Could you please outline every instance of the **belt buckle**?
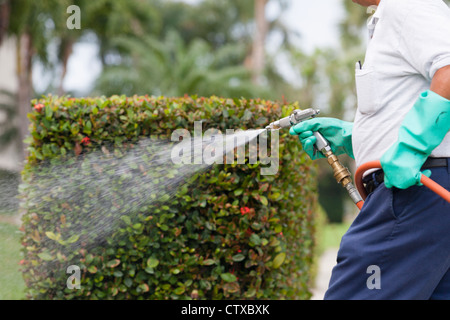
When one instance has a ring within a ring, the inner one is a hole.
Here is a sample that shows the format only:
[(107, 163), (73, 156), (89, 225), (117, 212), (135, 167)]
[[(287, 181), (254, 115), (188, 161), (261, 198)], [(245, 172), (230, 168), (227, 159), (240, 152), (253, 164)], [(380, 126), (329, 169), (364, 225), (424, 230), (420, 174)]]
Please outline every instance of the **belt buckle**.
[(380, 186), (382, 182), (381, 180), (384, 180), (384, 176), (379, 182), (378, 176), (384, 172), (382, 170), (378, 170), (374, 172), (373, 172), (363, 180), (366, 180), (366, 182), (363, 181), (364, 185), (365, 188), (368, 194), (372, 193), (373, 192)]

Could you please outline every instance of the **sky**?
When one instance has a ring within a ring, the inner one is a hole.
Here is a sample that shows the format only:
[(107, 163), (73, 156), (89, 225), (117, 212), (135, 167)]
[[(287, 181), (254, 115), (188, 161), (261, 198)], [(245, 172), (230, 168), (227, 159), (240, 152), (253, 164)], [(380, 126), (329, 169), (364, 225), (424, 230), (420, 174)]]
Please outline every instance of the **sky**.
[(305, 50), (309, 52), (313, 50), (317, 47), (332, 46), (337, 46), (339, 42), (339, 36), (338, 25), (344, 16), (344, 10), (341, 4), (344, 1), (351, 1), (349, 0), (292, 0), (291, 9), (285, 15), (286, 22), (295, 30), (299, 31), (301, 35), (301, 47)]
[[(339, 37), (337, 25), (343, 17), (344, 12), (341, 3), (348, 0), (293, 0), (290, 9), (283, 16), (284, 22), (294, 30), (300, 32), (301, 36), (299, 40), (298, 46), (307, 52), (311, 52), (317, 47), (329, 47), (338, 45)], [(64, 83), (65, 91), (88, 92), (96, 78), (98, 77), (101, 71), (101, 64), (97, 57), (98, 55), (98, 49), (94, 43), (79, 43), (75, 45), (73, 54), (69, 60), (67, 73)], [(38, 65), (34, 71), (33, 83), (38, 91), (45, 90), (45, 71)], [(266, 14), (270, 18), (271, 14), (276, 14), (277, 8), (273, 5), (268, 5)], [(199, 0), (183, 0), (186, 2), (196, 2)]]

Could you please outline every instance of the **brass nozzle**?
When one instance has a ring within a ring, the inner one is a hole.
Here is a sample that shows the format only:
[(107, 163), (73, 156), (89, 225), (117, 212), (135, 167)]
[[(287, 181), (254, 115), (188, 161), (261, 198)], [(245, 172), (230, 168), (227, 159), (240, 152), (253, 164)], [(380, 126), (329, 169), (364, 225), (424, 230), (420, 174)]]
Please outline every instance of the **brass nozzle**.
[(332, 151), (329, 151), (324, 154), (333, 170), (336, 181), (344, 187), (347, 187), (348, 184), (352, 183), (351, 174), (348, 169), (341, 164), (338, 158)]
[(324, 154), (333, 170), (336, 181), (344, 187), (348, 192), (350, 197), (354, 203), (358, 205), (363, 201), (358, 191), (352, 183), (351, 174), (348, 169), (341, 164), (337, 156), (331, 151), (325, 151)]

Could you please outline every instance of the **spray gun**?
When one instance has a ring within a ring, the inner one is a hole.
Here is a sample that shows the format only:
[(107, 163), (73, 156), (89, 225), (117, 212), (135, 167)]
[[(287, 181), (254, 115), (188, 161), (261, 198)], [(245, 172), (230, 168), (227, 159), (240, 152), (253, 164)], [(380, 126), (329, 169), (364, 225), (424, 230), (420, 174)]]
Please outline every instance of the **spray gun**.
[[(349, 170), (341, 164), (337, 156), (333, 153), (328, 141), (324, 138), (322, 134), (318, 132), (314, 132), (314, 136), (316, 137), (315, 149), (321, 152), (327, 159), (330, 166), (332, 167), (336, 181), (344, 187), (348, 192), (352, 200), (358, 207), (362, 206), (363, 201), (357, 189), (353, 184)], [(315, 117), (320, 114), (320, 110), (310, 108), (303, 110), (297, 109), (289, 116), (274, 122), (265, 128), (268, 130), (278, 130), (284, 128), (288, 128), (301, 122)]]

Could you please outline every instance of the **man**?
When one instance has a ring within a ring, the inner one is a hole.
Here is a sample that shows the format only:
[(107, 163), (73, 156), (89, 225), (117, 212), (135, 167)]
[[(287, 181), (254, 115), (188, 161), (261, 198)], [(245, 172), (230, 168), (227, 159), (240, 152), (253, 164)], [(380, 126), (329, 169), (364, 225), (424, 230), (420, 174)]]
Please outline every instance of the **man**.
[(383, 170), (369, 173), (364, 179), (369, 195), (360, 213), (342, 239), (337, 261), (324, 299), (450, 299), (450, 204), (419, 183), (422, 174), (429, 176), (445, 188), (450, 188), (450, 10), (443, 0), (352, 0), (363, 6), (378, 5), (377, 10), (369, 23), (370, 40), (363, 66), (357, 63), (356, 74), (358, 105), (354, 123), (327, 118), (317, 118), (292, 127), (290, 133), (298, 135), (306, 152), (314, 159), (320, 156), (314, 152), (315, 137), (311, 133), (318, 130), (330, 141), (332, 148), (339, 154), (346, 153), (355, 159), (357, 166), (372, 160), (381, 160)]

